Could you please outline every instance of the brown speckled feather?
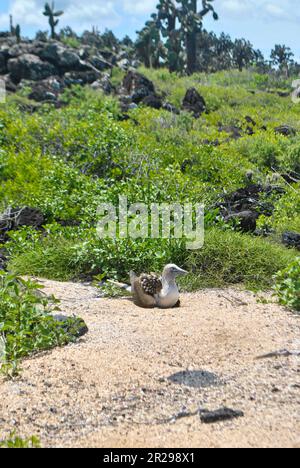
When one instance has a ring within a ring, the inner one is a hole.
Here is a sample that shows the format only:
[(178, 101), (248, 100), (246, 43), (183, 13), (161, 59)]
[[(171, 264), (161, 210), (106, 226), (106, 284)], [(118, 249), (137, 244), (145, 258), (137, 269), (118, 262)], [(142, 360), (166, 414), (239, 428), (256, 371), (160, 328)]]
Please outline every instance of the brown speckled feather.
[(152, 308), (156, 306), (156, 300), (154, 296), (159, 293), (162, 289), (162, 284), (161, 279), (157, 276), (152, 274), (150, 275), (142, 274), (140, 277), (136, 276), (134, 272), (131, 272), (130, 275), (132, 291), (133, 297), (135, 304), (141, 307), (146, 308)]

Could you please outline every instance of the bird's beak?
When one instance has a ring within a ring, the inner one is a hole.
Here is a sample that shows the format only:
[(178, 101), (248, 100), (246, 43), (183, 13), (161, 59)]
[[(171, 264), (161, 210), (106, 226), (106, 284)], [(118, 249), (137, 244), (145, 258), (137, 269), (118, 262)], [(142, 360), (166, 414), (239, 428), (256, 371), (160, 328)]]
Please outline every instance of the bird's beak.
[(180, 275), (184, 276), (188, 274), (188, 272), (180, 268), (178, 270), (179, 275)]

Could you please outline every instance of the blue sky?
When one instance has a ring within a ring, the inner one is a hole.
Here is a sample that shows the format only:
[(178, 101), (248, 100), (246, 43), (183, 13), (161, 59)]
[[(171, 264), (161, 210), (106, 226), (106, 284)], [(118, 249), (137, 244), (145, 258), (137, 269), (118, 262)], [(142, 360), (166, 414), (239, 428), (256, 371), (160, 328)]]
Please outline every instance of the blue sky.
[[(215, 22), (205, 17), (205, 27), (218, 33), (224, 31), (234, 37), (244, 37), (250, 40), (255, 47), (260, 49), (268, 56), (272, 47), (276, 43), (286, 44), (291, 47), (296, 57), (300, 62), (300, 21), (299, 0), (215, 0), (215, 7), (220, 16), (219, 22)], [(69, 25), (79, 32), (97, 25), (101, 31), (109, 27), (120, 37), (128, 34), (133, 38), (136, 30), (141, 29), (144, 23), (155, 9), (158, 0), (56, 0), (56, 7), (64, 10), (65, 14), (61, 20), (61, 26)], [(9, 13), (13, 14), (15, 23), (20, 23), (23, 34), (32, 36), (36, 30), (40, 29), (44, 30), (48, 29), (47, 19), (41, 14), (45, 0), (0, 0), (0, 29), (8, 29)]]

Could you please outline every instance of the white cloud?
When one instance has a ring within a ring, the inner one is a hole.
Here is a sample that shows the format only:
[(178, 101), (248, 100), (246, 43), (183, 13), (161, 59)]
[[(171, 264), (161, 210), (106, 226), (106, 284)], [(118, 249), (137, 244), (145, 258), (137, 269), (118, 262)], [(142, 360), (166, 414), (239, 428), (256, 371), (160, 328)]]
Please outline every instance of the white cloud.
[(142, 0), (144, 1), (136, 0), (123, 0), (122, 2), (124, 11), (132, 15), (143, 15), (150, 14), (156, 11), (156, 6), (158, 2), (157, 0)]
[(298, 10), (299, 6), (299, 0), (285, 0), (283, 3), (282, 0), (227, 0), (215, 0), (215, 4), (216, 10), (220, 12), (220, 19), (222, 19), (222, 15), (227, 18), (236, 19), (242, 19), (249, 18), (269, 20), (294, 21), (299, 21), (299, 14)]
[[(242, 2), (238, 0), (223, 0), (221, 3), (221, 8), (226, 12), (235, 14), (248, 13), (250, 12), (252, 7), (251, 3), (252, 3), (250, 0)], [(216, 2), (215, 6), (217, 11), (218, 7), (218, 2)]]
[[(64, 10), (65, 14), (60, 19), (60, 27), (69, 25), (80, 33), (85, 29), (89, 29), (93, 26), (98, 26), (101, 31), (107, 28), (115, 29), (120, 27), (128, 30), (128, 25), (136, 25), (142, 27), (143, 22), (156, 10), (157, 0), (56, 0), (56, 8)], [(250, 20), (257, 21), (262, 20), (266, 22), (277, 21), (283, 21), (300, 22), (298, 7), (299, 0), (255, 0), (215, 0), (214, 5), (220, 17), (219, 25), (227, 20), (242, 21)], [(13, 15), (15, 23), (19, 23), (24, 30), (49, 29), (47, 18), (42, 15), (45, 0), (11, 0), (9, 10), (4, 13), (0, 14), (0, 29), (7, 29), (9, 25), (9, 14)]]
[[(102, 30), (106, 27), (110, 28), (117, 27), (120, 23), (122, 19), (119, 13), (117, 6), (119, 2), (115, 0), (108, 1), (104, 0), (91, 0), (87, 3), (82, 0), (56, 0), (56, 8), (64, 10), (64, 14), (60, 19), (60, 26), (70, 25), (79, 32), (85, 29), (90, 29), (92, 25), (99, 26)], [(0, 14), (0, 27), (8, 27), (8, 15), (12, 14), (15, 22), (27, 27), (39, 28), (44, 30), (48, 28), (48, 19), (42, 14), (45, 0), (12, 0), (10, 6), (9, 11), (5, 14)]]

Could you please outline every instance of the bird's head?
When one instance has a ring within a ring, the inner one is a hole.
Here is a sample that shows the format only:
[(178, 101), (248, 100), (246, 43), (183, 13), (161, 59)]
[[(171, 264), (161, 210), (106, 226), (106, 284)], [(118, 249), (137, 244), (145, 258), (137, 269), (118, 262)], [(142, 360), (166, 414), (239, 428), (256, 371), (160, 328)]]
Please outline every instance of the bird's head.
[(163, 271), (163, 277), (167, 279), (174, 279), (179, 276), (183, 276), (189, 273), (176, 265), (174, 264), (169, 264), (167, 265), (166, 265)]

